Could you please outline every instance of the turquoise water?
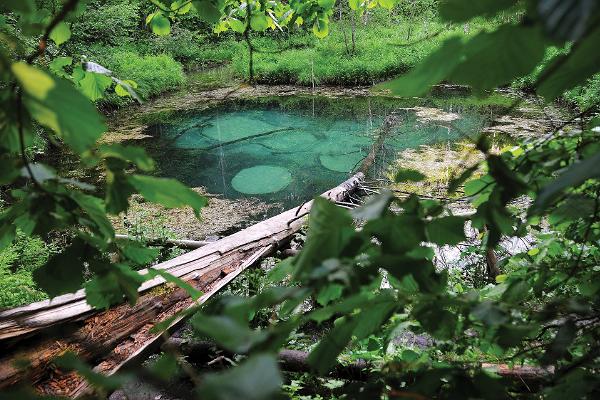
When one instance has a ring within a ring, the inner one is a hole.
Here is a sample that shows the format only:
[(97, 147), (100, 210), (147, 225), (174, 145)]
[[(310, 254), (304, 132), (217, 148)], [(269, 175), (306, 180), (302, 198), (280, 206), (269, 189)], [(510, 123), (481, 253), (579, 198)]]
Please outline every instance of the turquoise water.
[(210, 193), (222, 195), (227, 198), (256, 197), (269, 202), (280, 202), (285, 207), (294, 206), (338, 184), (356, 171), (383, 130), (382, 125), (386, 122), (387, 130), (383, 150), (378, 154), (377, 161), (370, 171), (371, 175), (381, 175), (400, 150), (427, 144), (451, 142), (462, 136), (474, 135), (485, 123), (486, 119), (480, 111), (446, 104), (444, 111), (458, 114), (460, 118), (450, 121), (428, 121), (418, 116), (411, 103), (379, 98), (344, 98), (284, 97), (245, 101), (226, 102), (203, 111), (188, 111), (152, 127), (152, 138), (145, 141), (145, 146), (157, 161), (160, 175), (176, 178), (193, 187), (204, 186)]

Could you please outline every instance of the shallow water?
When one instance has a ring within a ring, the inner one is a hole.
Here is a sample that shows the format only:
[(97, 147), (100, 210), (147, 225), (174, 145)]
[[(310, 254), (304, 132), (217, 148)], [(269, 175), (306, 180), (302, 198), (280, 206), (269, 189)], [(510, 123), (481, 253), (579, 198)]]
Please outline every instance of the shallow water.
[(152, 137), (143, 143), (158, 163), (160, 175), (176, 178), (193, 187), (203, 186), (211, 193), (234, 199), (245, 196), (256, 196), (268, 202), (280, 202), (284, 208), (294, 206), (338, 184), (357, 170), (383, 130), (384, 121), (387, 129), (383, 148), (370, 172), (374, 176), (383, 174), (400, 150), (438, 143), (450, 143), (463, 136), (472, 136), (485, 124), (490, 112), (471, 107), (463, 107), (458, 99), (455, 105), (451, 98), (446, 98), (438, 108), (442, 113), (424, 116), (415, 106), (433, 106), (429, 104), (373, 97), (357, 98), (337, 98), (289, 96), (225, 102), (206, 110), (181, 113), (152, 127)]

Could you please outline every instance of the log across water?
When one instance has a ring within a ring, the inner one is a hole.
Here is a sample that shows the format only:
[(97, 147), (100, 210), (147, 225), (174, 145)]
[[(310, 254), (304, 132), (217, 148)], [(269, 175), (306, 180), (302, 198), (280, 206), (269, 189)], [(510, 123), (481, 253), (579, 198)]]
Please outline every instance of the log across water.
[[(102, 312), (95, 311), (85, 302), (85, 293), (81, 291), (21, 307), (0, 312), (0, 343), (3, 347), (3, 353), (0, 359), (0, 390), (26, 380), (34, 384), (43, 393), (74, 396), (85, 392), (85, 385), (82, 379), (74, 374), (63, 375), (52, 370), (52, 359), (68, 350), (96, 364), (96, 371), (111, 374), (132, 357), (140, 356), (158, 340), (159, 336), (149, 332), (152, 326), (195, 304), (185, 291), (165, 284), (164, 278), (154, 278), (144, 283), (140, 288), (140, 298), (135, 306), (123, 304)], [(205, 293), (199, 302), (205, 301), (246, 268), (275, 250), (301, 228), (312, 205), (311, 201), (231, 235), (154, 267), (165, 271), (186, 281), (191, 285)], [(338, 186), (322, 194), (325, 198), (335, 201), (343, 200), (354, 190), (365, 175), (359, 173)], [(20, 360), (28, 360), (31, 366), (26, 370), (18, 368), (14, 363)]]

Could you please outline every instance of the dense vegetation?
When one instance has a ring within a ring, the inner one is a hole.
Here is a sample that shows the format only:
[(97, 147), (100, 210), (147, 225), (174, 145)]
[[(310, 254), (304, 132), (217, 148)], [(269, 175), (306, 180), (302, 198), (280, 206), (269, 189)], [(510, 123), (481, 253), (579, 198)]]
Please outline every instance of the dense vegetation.
[[(88, 304), (101, 309), (126, 300), (135, 304), (138, 286), (147, 278), (134, 271), (158, 257), (158, 251), (131, 241), (116, 241), (108, 215), (127, 211), (132, 193), (168, 207), (191, 206), (198, 214), (207, 200), (175, 180), (152, 177), (153, 162), (142, 149), (118, 144), (97, 144), (106, 127), (97, 107), (124, 105), (137, 97), (146, 99), (184, 84), (183, 71), (222, 63), (248, 82), (367, 85), (407, 72), (376, 87), (403, 96), (420, 96), (440, 81), (466, 85), (482, 97), (501, 86), (512, 86), (540, 96), (545, 101), (567, 101), (576, 110), (569, 120), (529, 141), (495, 153), (485, 134), (475, 143), (483, 158), (455, 175), (447, 189), (452, 193), (461, 187), (477, 212), (470, 216), (455, 216), (446, 202), (410, 196), (402, 201), (386, 191), (351, 213), (318, 198), (314, 203), (306, 243), (298, 256), (279, 262), (261, 293), (248, 297), (222, 297), (208, 307), (194, 309), (191, 323), (197, 333), (242, 356), (234, 368), (204, 376), (198, 389), (202, 399), (277, 398), (284, 382), (274, 354), (306, 326), (318, 326), (323, 332), (307, 360), (317, 376), (326, 376), (344, 350), (378, 362), (368, 381), (338, 386), (331, 398), (505, 398), (510, 396), (540, 398), (596, 398), (599, 391), (600, 331), (598, 254), (600, 235), (598, 116), (600, 8), (594, 0), (478, 0), (411, 1), (377, 0), (337, 2), (330, 0), (251, 1), (213, 0), (160, 2), (126, 1), (9, 1), (0, 6), (0, 185), (0, 284), (2, 305), (10, 306), (42, 298), (42, 291), (52, 297), (85, 287)], [(479, 242), (466, 250), (484, 261), (503, 239), (529, 237), (535, 242), (527, 251), (504, 259), (486, 272), (485, 282), (475, 282), (436, 268), (434, 246), (455, 246), (465, 241), (464, 227), (467, 222), (479, 232)], [(526, 392), (482, 368), (481, 362), (552, 367), (549, 376)], [(60, 177), (42, 155), (60, 150), (104, 174), (103, 188)], [(57, 363), (80, 372), (101, 389), (118, 387), (120, 378), (102, 379), (67, 352)], [(393, 340), (401, 330), (426, 335), (435, 345), (420, 349), (392, 349)], [(173, 374), (183, 373), (174, 354), (165, 353), (159, 361), (162, 369)], [(414, 170), (399, 169), (394, 175), (396, 181), (419, 181), (426, 178)], [(320, 305), (304, 313), (299, 305), (313, 298)], [(282, 387), (293, 397), (299, 384), (295, 380)], [(36, 398), (28, 391), (19, 391), (8, 398)], [(357, 232), (352, 217), (365, 221)]]

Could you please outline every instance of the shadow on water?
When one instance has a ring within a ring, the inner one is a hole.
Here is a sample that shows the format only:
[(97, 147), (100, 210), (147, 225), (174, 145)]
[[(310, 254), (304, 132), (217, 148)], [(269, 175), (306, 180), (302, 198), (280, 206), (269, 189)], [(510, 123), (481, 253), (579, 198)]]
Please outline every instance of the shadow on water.
[(381, 175), (400, 150), (439, 143), (454, 142), (462, 136), (474, 136), (493, 115), (491, 108), (476, 107), (446, 96), (428, 100), (404, 100), (376, 97), (333, 98), (309, 96), (287, 96), (227, 101), (201, 111), (191, 110), (175, 114), (148, 129), (149, 138), (137, 143), (145, 147), (158, 163), (158, 175), (177, 178), (191, 187), (204, 186), (208, 192), (232, 199), (248, 196), (257, 197), (267, 202), (279, 202), (285, 207), (294, 206), (336, 185), (348, 177), (368, 154), (385, 124), (391, 126), (371, 174)]

